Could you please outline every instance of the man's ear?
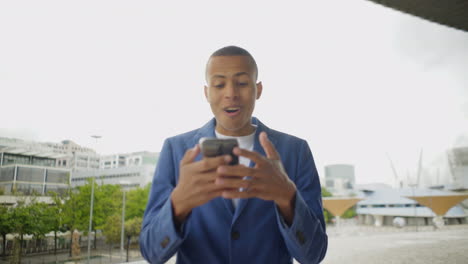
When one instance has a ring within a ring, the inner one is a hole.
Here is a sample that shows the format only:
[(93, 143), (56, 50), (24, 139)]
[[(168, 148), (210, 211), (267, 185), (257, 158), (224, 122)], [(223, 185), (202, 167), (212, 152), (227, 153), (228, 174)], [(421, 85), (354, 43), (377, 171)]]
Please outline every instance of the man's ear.
[(257, 93), (256, 96), (257, 101), (261, 96), (263, 88), (262, 82), (258, 82), (256, 85), (257, 90), (256, 93)]
[(204, 92), (206, 100), (209, 101), (208, 98), (208, 88), (205, 84), (204, 88)]

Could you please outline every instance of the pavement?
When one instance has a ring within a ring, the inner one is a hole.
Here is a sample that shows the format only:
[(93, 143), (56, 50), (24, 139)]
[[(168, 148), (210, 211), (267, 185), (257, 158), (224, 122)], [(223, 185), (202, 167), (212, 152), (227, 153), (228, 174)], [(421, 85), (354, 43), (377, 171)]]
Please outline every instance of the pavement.
[[(357, 263), (362, 264), (391, 264), (395, 263), (402, 264), (409, 263), (414, 264), (461, 263), (468, 264), (468, 225), (447, 226), (436, 230), (432, 226), (416, 227), (408, 227), (400, 229), (393, 227), (351, 226), (330, 227), (326, 230), (329, 235), (329, 244), (327, 254), (322, 263), (327, 264)], [(68, 253), (59, 253), (57, 258), (53, 255), (41, 255), (22, 258), (22, 263), (32, 264), (47, 263), (87, 263), (85, 253), (82, 260), (68, 261)], [(121, 263), (125, 260), (120, 258), (118, 250), (111, 252), (103, 250), (93, 251), (90, 263), (94, 264)], [(134, 264), (145, 264), (138, 250), (130, 250), (130, 261)], [(175, 256), (166, 263), (175, 264)], [(0, 264), (9, 262), (6, 260), (0, 260)]]
[(464, 225), (457, 228), (451, 228), (436, 230), (401, 231), (397, 229), (392, 232), (364, 232), (352, 234), (329, 236), (329, 245), (326, 257), (322, 263), (327, 264), (349, 263), (372, 264), (376, 263), (381, 264), (400, 264), (409, 263), (414, 264), (459, 263), (468, 264), (468, 226)]

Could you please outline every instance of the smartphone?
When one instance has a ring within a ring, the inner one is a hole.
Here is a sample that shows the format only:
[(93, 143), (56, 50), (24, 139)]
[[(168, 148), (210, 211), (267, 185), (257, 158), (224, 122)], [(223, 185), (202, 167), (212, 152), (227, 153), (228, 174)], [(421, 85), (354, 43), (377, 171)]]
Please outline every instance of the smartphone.
[(229, 165), (235, 165), (239, 164), (239, 160), (237, 156), (233, 154), (233, 148), (239, 145), (237, 139), (229, 139), (207, 138), (202, 138), (198, 141), (200, 146), (202, 155), (206, 157), (214, 157), (222, 155), (231, 155), (232, 159)]

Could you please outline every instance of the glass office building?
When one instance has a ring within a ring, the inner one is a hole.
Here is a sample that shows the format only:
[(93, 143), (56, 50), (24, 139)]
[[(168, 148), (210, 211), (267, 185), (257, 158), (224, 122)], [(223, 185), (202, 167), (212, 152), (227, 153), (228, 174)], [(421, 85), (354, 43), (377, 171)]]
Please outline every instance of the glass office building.
[(56, 158), (45, 153), (37, 153), (33, 154), (1, 152), (0, 155), (0, 193), (7, 195), (13, 194), (32, 195), (46, 195), (51, 191), (59, 193), (64, 193), (69, 188), (71, 175), (70, 169), (60, 168), (56, 168)]

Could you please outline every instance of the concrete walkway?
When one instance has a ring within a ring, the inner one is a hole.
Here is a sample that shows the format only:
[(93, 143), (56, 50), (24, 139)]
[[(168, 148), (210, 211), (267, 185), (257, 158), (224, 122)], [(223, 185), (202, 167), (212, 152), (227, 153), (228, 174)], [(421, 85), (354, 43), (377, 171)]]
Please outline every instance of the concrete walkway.
[[(329, 245), (326, 257), (322, 263), (327, 264), (357, 263), (364, 264), (377, 264), (409, 263), (413, 264), (440, 263), (468, 263), (468, 225), (460, 225), (456, 226), (447, 226), (436, 231), (431, 227), (421, 227), (417, 229), (413, 227), (402, 229), (390, 227), (379, 228), (362, 226), (343, 226), (338, 228), (332, 227), (328, 228), (329, 240)], [(67, 253), (57, 254), (57, 258), (53, 255), (39, 255), (31, 257), (23, 257), (22, 263), (30, 264), (57, 263), (86, 263), (86, 253), (82, 254), (83, 259), (73, 262), (69, 262)], [(112, 252), (112, 263), (108, 250), (93, 251), (90, 263), (94, 264), (123, 263), (117, 250)], [(147, 264), (142, 259), (138, 250), (131, 250), (130, 255), (130, 261), (135, 264)], [(166, 263), (175, 264), (175, 256)], [(9, 263), (8, 260), (0, 260), (0, 264)]]

